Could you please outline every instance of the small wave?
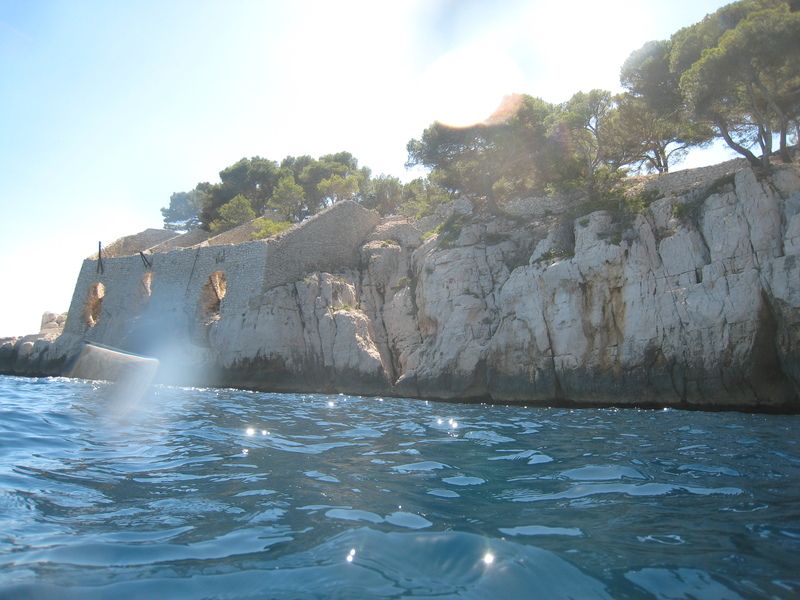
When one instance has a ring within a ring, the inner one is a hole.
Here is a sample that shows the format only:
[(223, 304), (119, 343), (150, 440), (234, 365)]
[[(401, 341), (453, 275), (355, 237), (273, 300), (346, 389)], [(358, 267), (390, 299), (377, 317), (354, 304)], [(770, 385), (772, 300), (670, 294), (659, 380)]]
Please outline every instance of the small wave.
[(480, 485), (486, 483), (486, 480), (482, 478), (471, 476), (462, 476), (456, 476), (444, 478), (442, 480), (443, 482), (448, 483), (452, 485), (463, 486), (471, 486)]
[[(108, 412), (109, 387), (84, 381), (0, 379), (0, 488), (0, 597), (115, 598), (278, 598), (525, 597), (562, 598), (684, 598), (786, 597), (798, 591), (792, 557), (800, 535), (793, 519), (800, 478), (797, 417), (660, 411), (594, 411), (429, 403), (400, 399), (388, 400), (159, 387), (122, 420)], [(748, 594), (730, 583), (737, 578), (753, 586)]]
[(603, 481), (625, 479), (646, 479), (646, 477), (636, 470), (630, 467), (620, 466), (591, 466), (591, 465), (561, 472), (563, 476), (573, 480), (586, 481)]
[(553, 458), (536, 450), (528, 450), (504, 455), (503, 456), (491, 457), (487, 460), (493, 461), (502, 460), (518, 460), (527, 459), (527, 464), (531, 465), (536, 464), (545, 464), (553, 461)]
[(397, 511), (386, 516), (382, 517), (372, 512), (361, 510), (336, 508), (325, 513), (325, 517), (353, 521), (366, 521), (374, 524), (387, 523), (397, 526), (409, 529), (422, 529), (430, 527), (434, 524), (425, 518), (415, 514), (401, 511)]
[(554, 500), (587, 498), (595, 495), (618, 494), (634, 497), (654, 497), (683, 492), (691, 494), (704, 496), (715, 495), (739, 495), (744, 493), (742, 489), (733, 487), (717, 488), (708, 488), (656, 483), (647, 483), (645, 484), (588, 484), (575, 486), (564, 492), (546, 494), (518, 492), (512, 493), (509, 499), (516, 502), (530, 502)]
[(11, 597), (57, 597), (64, 600), (75, 600), (98, 596), (128, 598), (179, 597), (183, 600), (197, 600), (220, 597), (235, 597), (305, 600), (324, 598), (356, 598), (389, 599), (405, 597), (474, 598), (527, 598), (534, 584), (537, 598), (591, 598), (597, 600), (612, 600), (612, 595), (604, 584), (557, 555), (542, 549), (497, 539), (490, 540), (475, 534), (452, 532), (379, 532), (365, 527), (342, 533), (307, 551), (282, 558), (256, 557), (238, 570), (198, 568), (190, 578), (175, 578), (175, 565), (166, 564), (153, 568), (147, 579), (96, 580), (91, 583), (65, 587), (42, 583), (12, 585), (3, 590)]
[(507, 535), (516, 536), (532, 536), (555, 535), (577, 537), (584, 535), (579, 528), (552, 527), (536, 525), (530, 526), (522, 526), (510, 528), (500, 528), (499, 531)]
[(422, 472), (452, 468), (448, 465), (434, 461), (426, 461), (403, 465), (399, 465), (392, 467), (392, 469), (401, 472)]
[(663, 590), (669, 590), (668, 598), (706, 598), (718, 600), (744, 600), (744, 598), (731, 588), (733, 584), (700, 570), (684, 568), (675, 569), (653, 568), (647, 568), (637, 571), (633, 571), (625, 574), (625, 578), (650, 593), (656, 598), (666, 598)]

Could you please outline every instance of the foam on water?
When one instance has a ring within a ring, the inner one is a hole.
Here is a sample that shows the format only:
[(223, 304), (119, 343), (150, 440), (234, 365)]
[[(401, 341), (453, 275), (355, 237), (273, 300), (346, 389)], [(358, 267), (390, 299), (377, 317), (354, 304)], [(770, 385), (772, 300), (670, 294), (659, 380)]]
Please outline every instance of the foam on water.
[(537, 409), (336, 396), (259, 394), (241, 391), (158, 387), (121, 411), (112, 385), (77, 380), (0, 377), (0, 597), (17, 598), (529, 598), (788, 598), (800, 596), (800, 438), (798, 417), (670, 411)]

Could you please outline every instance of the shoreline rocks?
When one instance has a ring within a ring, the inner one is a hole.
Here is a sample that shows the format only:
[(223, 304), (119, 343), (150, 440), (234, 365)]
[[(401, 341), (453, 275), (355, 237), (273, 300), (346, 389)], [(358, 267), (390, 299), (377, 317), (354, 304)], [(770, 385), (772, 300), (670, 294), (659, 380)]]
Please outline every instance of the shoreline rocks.
[[(695, 184), (686, 186), (687, 174), (646, 178), (645, 185), (659, 197), (626, 221), (603, 210), (575, 217), (514, 204), (515, 218), (488, 218), (464, 197), (425, 223), (392, 217), (379, 224), (368, 219), (357, 233), (345, 234), (346, 219), (334, 223), (352, 246), (342, 249), (337, 267), (306, 271), (302, 278), (270, 275), (281, 265), (269, 244), (245, 253), (244, 246), (215, 246), (207, 270), (225, 275), (226, 286), (215, 285), (215, 303), (199, 293), (206, 274), (200, 271), (201, 250), (190, 248), (154, 257), (150, 303), (135, 299), (139, 256), (108, 259), (106, 269), (117, 268), (120, 282), (133, 281), (128, 292), (105, 303), (99, 325), (79, 321), (89, 284), (96, 279), (91, 260), (84, 267), (63, 336), (0, 343), (0, 373), (57, 374), (84, 338), (134, 350), (131, 339), (156, 336), (164, 342), (159, 358), (177, 375), (170, 382), (185, 385), (217, 385), (278, 392), (318, 392), (537, 405), (671, 407), (686, 409), (800, 412), (800, 165), (781, 165), (767, 178), (742, 163), (696, 171)], [(159, 271), (179, 263), (192, 273), (159, 297)], [(309, 256), (327, 251), (298, 226), (291, 234), (292, 261), (307, 244)], [(314, 231), (323, 231), (338, 209), (334, 206), (328, 216), (318, 215)], [(356, 209), (343, 207), (348, 219), (362, 218)], [(105, 278), (108, 298), (118, 280)]]

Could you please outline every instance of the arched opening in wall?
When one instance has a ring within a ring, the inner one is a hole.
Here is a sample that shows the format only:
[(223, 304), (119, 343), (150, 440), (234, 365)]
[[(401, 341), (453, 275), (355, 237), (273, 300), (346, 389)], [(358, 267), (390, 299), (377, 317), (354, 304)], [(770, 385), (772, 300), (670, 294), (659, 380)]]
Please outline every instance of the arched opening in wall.
[(99, 320), (101, 314), (103, 302), (105, 294), (105, 288), (102, 283), (98, 282), (89, 287), (84, 305), (83, 317), (85, 322), (88, 327), (92, 327), (96, 325)]
[(226, 276), (222, 271), (218, 270), (212, 273), (203, 287), (200, 298), (202, 313), (207, 322), (219, 319), (221, 302), (226, 293)]
[(151, 270), (145, 273), (142, 277), (135, 293), (134, 304), (134, 311), (137, 313), (141, 313), (148, 305), (152, 291), (153, 271)]

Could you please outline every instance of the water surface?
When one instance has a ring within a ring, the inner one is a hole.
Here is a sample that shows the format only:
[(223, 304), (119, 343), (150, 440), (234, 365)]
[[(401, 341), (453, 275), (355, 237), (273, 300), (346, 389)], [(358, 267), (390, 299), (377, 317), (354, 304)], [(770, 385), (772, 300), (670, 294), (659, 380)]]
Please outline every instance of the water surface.
[(0, 598), (255, 598), (461, 598), (736, 599), (800, 598), (800, 417), (696, 412), (670, 410), (576, 410), (432, 403), (410, 400), (157, 387), (136, 401), (120, 397), (113, 385), (79, 380), (0, 377)]

